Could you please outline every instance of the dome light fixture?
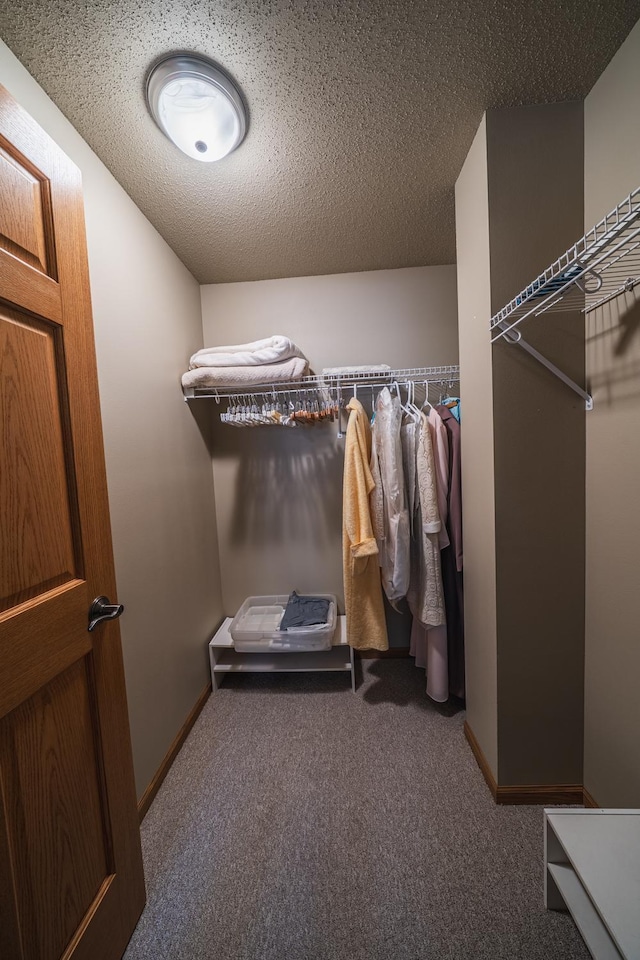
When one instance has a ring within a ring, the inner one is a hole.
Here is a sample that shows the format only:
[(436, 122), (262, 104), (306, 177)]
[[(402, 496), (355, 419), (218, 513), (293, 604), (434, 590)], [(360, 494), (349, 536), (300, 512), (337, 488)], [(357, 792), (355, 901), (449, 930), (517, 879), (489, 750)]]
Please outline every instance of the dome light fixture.
[(168, 56), (155, 64), (149, 73), (146, 85), (146, 98), (152, 116), (165, 135), (184, 153), (193, 159), (205, 162), (219, 161), (239, 146), (245, 136), (247, 124), (244, 104), (238, 91), (229, 78), (211, 61), (199, 55), (187, 53)]

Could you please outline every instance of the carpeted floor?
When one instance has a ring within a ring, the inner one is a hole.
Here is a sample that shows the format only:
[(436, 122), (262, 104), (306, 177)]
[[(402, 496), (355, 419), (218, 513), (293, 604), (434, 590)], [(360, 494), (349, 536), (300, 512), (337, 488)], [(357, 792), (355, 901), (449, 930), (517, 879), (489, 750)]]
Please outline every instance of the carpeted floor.
[(542, 809), (535, 807), (495, 807), (463, 736), (463, 713), (429, 703), (424, 692), (424, 674), (409, 660), (366, 661), (357, 694), (350, 693), (347, 677), (336, 675), (234, 675), (210, 698), (142, 825), (148, 903), (125, 956), (126, 960), (454, 960), (588, 960), (589, 955), (569, 916), (543, 910)]

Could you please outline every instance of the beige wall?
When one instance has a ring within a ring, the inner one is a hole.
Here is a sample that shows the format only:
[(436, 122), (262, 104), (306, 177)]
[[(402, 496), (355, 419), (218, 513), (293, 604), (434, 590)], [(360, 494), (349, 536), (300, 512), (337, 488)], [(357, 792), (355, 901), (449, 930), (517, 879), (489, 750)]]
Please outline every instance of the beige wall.
[(454, 265), (373, 271), (321, 276), (206, 285), (201, 288), (204, 338), (206, 344), (239, 343), (282, 332), (296, 341), (308, 357), (314, 370), (319, 371), (325, 366), (384, 362), (394, 367), (457, 363), (456, 300), (456, 278)]
[(462, 435), (463, 526), (464, 532), (465, 649), (467, 696), (467, 720), (497, 780), (498, 774), (497, 709), (497, 653), (494, 458), (493, 418), (486, 413), (493, 408), (492, 357), (487, 325), (491, 310), (486, 119), (483, 118), (456, 184), (456, 225), (458, 312), (462, 396), (474, 400), (464, 405), (464, 428)]
[(206, 639), (219, 622), (221, 610), (214, 507), (209, 455), (201, 433), (181, 395), (179, 378), (189, 354), (202, 345), (199, 286), (95, 155), (4, 44), (0, 43), (0, 81), (80, 167), (83, 177), (90, 272), (118, 594), (126, 609), (121, 624), (138, 795), (144, 791), (207, 681)]
[[(331, 424), (305, 431), (269, 430), (241, 431), (218, 424), (215, 429), (213, 460), (225, 614), (234, 614), (245, 596), (286, 592), (290, 589), (335, 593), (342, 600), (341, 523), (343, 442)], [(202, 295), (204, 338), (207, 345), (244, 342), (280, 332), (299, 343), (317, 372), (324, 366), (384, 362), (396, 367), (457, 363), (456, 276), (453, 265), (203, 286)], [(390, 620), (391, 641), (397, 645), (408, 644), (409, 617), (394, 615)]]
[[(587, 321), (587, 370), (594, 397), (594, 410), (587, 416), (587, 526), (585, 724), (585, 786), (601, 806), (640, 806), (640, 752), (637, 744), (640, 727), (640, 698), (637, 691), (640, 674), (640, 607), (637, 575), (640, 526), (640, 304), (637, 295), (624, 297), (591, 315)], [(637, 118), (640, 99), (640, 27), (638, 23), (585, 101), (585, 227), (590, 227), (640, 184), (640, 125)]]

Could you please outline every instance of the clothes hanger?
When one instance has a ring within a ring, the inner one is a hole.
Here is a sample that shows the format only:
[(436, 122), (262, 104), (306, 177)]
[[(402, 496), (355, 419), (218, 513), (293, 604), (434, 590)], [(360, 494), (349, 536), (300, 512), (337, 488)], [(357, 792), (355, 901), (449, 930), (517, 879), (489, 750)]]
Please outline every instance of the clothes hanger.
[(415, 389), (416, 385), (413, 381), (411, 385), (410, 408), (415, 418), (419, 419), (422, 412), (422, 409), (418, 407), (415, 401)]
[(408, 393), (406, 411), (408, 416), (415, 422), (420, 418), (420, 411), (415, 402), (415, 382), (410, 380), (407, 384), (407, 395)]
[(255, 413), (257, 415), (257, 407), (253, 401), (253, 397), (246, 395), (245, 398), (245, 425), (252, 427), (256, 425)]
[(251, 406), (250, 399), (248, 395), (244, 395), (243, 401), (243, 405), (242, 426), (248, 427), (252, 425), (251, 412)]
[(452, 396), (451, 392), (453, 388), (453, 381), (448, 381), (446, 385), (446, 391), (445, 395), (441, 397), (440, 403), (451, 411), (456, 420), (460, 423), (461, 417), (461, 398), (458, 396)]
[(426, 406), (430, 410), (434, 408), (430, 400), (428, 395), (429, 381), (425, 380), (424, 382), (425, 396), (421, 409), (424, 410)]
[(459, 402), (461, 397), (457, 396), (452, 396), (451, 392), (453, 388), (453, 381), (450, 380), (446, 382), (446, 395), (441, 402), (446, 403), (450, 401), (455, 402)]
[[(399, 385), (398, 381), (394, 381), (392, 385), (396, 390), (398, 400), (399, 400), (401, 411), (408, 415), (411, 415), (408, 405), (403, 403)], [(409, 383), (406, 384), (407, 393), (409, 396)]]
[(370, 426), (373, 427), (376, 417), (376, 407), (381, 390), (376, 394), (375, 392), (376, 388), (374, 385), (370, 385), (371, 393), (371, 409)]

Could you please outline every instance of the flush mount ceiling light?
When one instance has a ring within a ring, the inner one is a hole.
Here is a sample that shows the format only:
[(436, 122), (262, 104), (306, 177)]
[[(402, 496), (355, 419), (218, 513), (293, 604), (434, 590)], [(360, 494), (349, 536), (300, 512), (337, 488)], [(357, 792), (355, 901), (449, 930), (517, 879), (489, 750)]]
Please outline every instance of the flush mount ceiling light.
[(243, 140), (246, 130), (245, 109), (239, 93), (228, 77), (208, 59), (192, 54), (176, 54), (159, 61), (150, 72), (146, 87), (147, 102), (152, 116), (162, 131), (180, 150), (193, 159), (208, 162), (220, 160), (234, 150)]

